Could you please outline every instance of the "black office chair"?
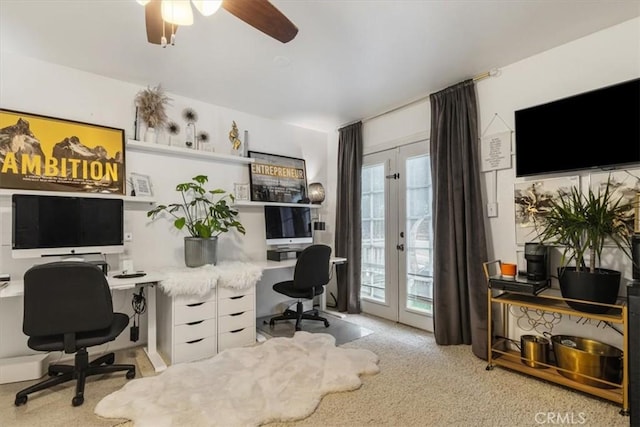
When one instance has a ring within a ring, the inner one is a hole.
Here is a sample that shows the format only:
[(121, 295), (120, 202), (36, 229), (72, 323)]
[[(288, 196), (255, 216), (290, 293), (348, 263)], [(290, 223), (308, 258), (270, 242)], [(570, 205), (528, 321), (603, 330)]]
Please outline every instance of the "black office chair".
[(269, 322), (270, 326), (273, 327), (276, 321), (296, 319), (295, 330), (297, 331), (301, 330), (301, 323), (302, 319), (323, 321), (326, 328), (331, 326), (326, 318), (319, 316), (318, 310), (303, 311), (303, 299), (312, 299), (316, 296), (324, 293), (324, 287), (329, 281), (329, 276), (331, 249), (329, 246), (317, 244), (307, 247), (300, 253), (296, 262), (293, 280), (286, 281), (277, 283), (273, 285), (273, 290), (281, 294), (294, 298), (298, 298), (297, 306), (295, 311), (287, 309), (280, 315), (272, 317)]
[(75, 365), (65, 365), (53, 364), (48, 367), (48, 378), (17, 393), (15, 400), (16, 407), (25, 404), (29, 394), (72, 380), (76, 379), (76, 391), (71, 405), (78, 406), (84, 402), (85, 381), (87, 376), (126, 370), (126, 379), (135, 378), (135, 364), (114, 364), (115, 358), (114, 353), (105, 354), (93, 361), (89, 362), (87, 348), (112, 341), (128, 326), (129, 318), (126, 314), (113, 312), (111, 292), (106, 278), (100, 268), (90, 263), (63, 261), (33, 266), (24, 274), (24, 303), (23, 332), (29, 336), (27, 344), (31, 349), (48, 352), (63, 351), (68, 354), (75, 353)]

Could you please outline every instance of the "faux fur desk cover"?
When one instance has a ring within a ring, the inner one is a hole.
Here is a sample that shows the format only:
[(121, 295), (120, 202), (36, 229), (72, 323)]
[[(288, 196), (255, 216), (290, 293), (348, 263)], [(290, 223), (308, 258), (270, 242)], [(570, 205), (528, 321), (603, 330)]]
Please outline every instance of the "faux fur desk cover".
[(262, 268), (258, 265), (252, 263), (236, 261), (223, 261), (215, 265), (206, 265), (198, 268), (178, 267), (167, 268), (162, 270), (164, 277), (159, 285), (163, 292), (172, 297), (181, 296), (205, 296), (212, 288), (223, 287), (239, 290), (248, 289), (255, 285), (262, 276)]

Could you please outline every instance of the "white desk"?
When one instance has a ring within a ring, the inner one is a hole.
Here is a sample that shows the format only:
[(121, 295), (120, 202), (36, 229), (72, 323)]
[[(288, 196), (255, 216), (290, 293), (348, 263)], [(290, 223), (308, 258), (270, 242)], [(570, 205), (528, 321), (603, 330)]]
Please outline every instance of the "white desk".
[[(269, 270), (285, 268), (295, 267), (297, 259), (295, 258), (285, 260), (281, 261), (263, 260), (265, 261), (257, 261), (255, 264), (261, 266), (263, 270)], [(346, 262), (348, 258), (338, 257), (331, 257), (329, 262), (333, 265), (338, 264), (342, 264)]]
[[(256, 261), (255, 263), (260, 266), (264, 271), (281, 269), (290, 268), (294, 268), (296, 264), (297, 258), (292, 258), (281, 261), (263, 260), (265, 261)], [(343, 264), (347, 262), (347, 258), (341, 257), (330, 257), (330, 263), (332, 267), (338, 264)], [(321, 311), (328, 312), (326, 306), (326, 297), (327, 293), (323, 292), (320, 296), (320, 307)], [(340, 318), (345, 317), (339, 313), (335, 312), (329, 312), (333, 315)]]
[[(157, 373), (164, 370), (168, 367), (157, 350), (157, 307), (156, 300), (157, 284), (164, 279), (162, 272), (147, 271), (145, 276), (134, 278), (121, 279), (115, 278), (111, 274), (108, 278), (109, 288), (114, 291), (130, 289), (143, 286), (147, 287), (146, 297), (147, 301), (147, 346), (144, 350)], [(0, 290), (0, 298), (22, 297), (24, 291), (24, 284), (22, 280), (14, 280)], [(278, 261), (264, 260), (251, 262), (259, 266), (264, 270), (272, 270), (290, 268), (295, 267), (296, 259), (290, 259), (282, 261)], [(332, 265), (345, 263), (348, 259), (339, 257), (332, 257), (330, 261)], [(321, 297), (321, 309), (326, 312), (326, 305), (325, 292)]]
[[(157, 373), (167, 368), (166, 364), (157, 351), (156, 318), (156, 284), (163, 279), (162, 274), (157, 272), (147, 272), (145, 276), (134, 278), (127, 278), (119, 279), (112, 276), (108, 277), (109, 286), (111, 290), (125, 290), (147, 285), (146, 299), (147, 297), (147, 311), (148, 315), (147, 326), (147, 346), (144, 350)], [(21, 280), (10, 281), (7, 286), (0, 290), (0, 298), (19, 297), (24, 294), (24, 282)]]

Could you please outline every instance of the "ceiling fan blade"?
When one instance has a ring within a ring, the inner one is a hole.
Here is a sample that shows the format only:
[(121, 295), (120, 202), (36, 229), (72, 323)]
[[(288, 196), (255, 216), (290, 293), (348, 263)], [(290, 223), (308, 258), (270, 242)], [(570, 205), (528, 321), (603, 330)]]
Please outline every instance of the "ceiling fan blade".
[(298, 34), (298, 28), (283, 14), (267, 0), (224, 0), (222, 6), (227, 11), (243, 21), (273, 38), (283, 43), (291, 41)]
[(174, 35), (177, 32), (178, 26), (166, 22), (162, 19), (161, 10), (161, 0), (152, 0), (147, 4), (145, 6), (145, 19), (147, 36), (148, 42), (160, 45), (163, 34), (163, 24), (164, 26), (164, 33), (168, 40), (173, 32)]

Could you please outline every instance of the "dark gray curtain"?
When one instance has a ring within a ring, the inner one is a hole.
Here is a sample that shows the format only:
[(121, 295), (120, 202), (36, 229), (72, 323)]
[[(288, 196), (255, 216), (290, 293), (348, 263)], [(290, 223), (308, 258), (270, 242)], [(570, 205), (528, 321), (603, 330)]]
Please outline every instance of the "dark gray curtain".
[(361, 313), (360, 300), (360, 290), (361, 282), (360, 278), (361, 260), (361, 171), (363, 154), (362, 143), (362, 122), (358, 122), (340, 129), (339, 130), (337, 193), (335, 247), (335, 256), (347, 258), (347, 263), (336, 266), (338, 296), (337, 301), (337, 307), (340, 312)]
[(434, 265), (434, 329), (436, 341), (440, 345), (471, 344), (473, 353), (480, 358), (487, 359), (487, 287), (482, 267), (487, 258), (479, 166), (479, 153), (477, 107), (474, 81), (469, 80), (430, 95), (431, 114), (430, 154), (432, 171), (433, 193)]

